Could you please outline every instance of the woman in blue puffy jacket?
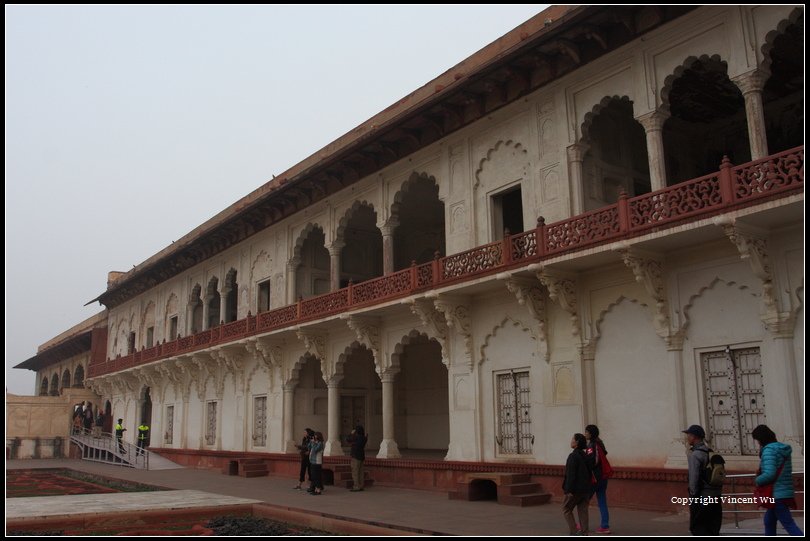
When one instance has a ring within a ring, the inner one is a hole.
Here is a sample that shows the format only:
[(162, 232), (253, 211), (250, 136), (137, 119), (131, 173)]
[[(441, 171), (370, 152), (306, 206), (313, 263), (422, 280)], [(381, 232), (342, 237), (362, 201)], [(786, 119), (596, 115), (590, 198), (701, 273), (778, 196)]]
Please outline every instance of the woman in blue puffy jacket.
[(757, 486), (774, 484), (773, 495), (775, 506), (766, 510), (764, 519), (765, 535), (776, 535), (776, 525), (778, 520), (790, 535), (803, 535), (802, 531), (796, 524), (790, 513), (790, 508), (796, 508), (792, 476), (792, 469), (791, 458), (792, 450), (790, 446), (777, 441), (775, 433), (766, 425), (759, 425), (752, 432), (752, 437), (760, 444), (760, 470), (755, 482)]

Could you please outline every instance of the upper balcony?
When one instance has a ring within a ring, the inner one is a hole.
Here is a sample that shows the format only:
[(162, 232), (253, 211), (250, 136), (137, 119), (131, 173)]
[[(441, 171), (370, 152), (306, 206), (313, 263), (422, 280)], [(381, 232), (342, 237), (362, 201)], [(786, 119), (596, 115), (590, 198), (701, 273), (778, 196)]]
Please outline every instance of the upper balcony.
[(89, 365), (89, 378), (96, 377), (179, 355), (197, 351), (356, 310), (452, 285), (475, 281), (481, 278), (566, 256), (574, 259), (599, 246), (651, 234), (668, 236), (684, 225), (768, 202), (803, 194), (804, 147), (795, 148), (737, 166), (724, 159), (718, 171), (630, 199), (623, 193), (617, 203), (550, 224), (539, 218), (537, 228), (472, 249), (408, 268), (320, 295), (280, 308), (253, 315), (121, 357)]

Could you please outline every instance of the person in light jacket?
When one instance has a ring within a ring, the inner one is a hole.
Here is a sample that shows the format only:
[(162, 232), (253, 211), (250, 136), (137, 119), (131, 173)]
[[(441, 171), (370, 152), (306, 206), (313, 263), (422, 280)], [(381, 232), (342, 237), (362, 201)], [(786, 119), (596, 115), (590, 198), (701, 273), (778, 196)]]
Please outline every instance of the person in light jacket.
[(766, 425), (759, 425), (752, 432), (752, 437), (760, 444), (760, 466), (759, 473), (755, 480), (757, 486), (774, 484), (773, 493), (775, 504), (773, 508), (767, 509), (764, 518), (765, 535), (776, 535), (776, 525), (779, 521), (789, 535), (800, 536), (804, 534), (791, 516), (790, 508), (796, 509), (792, 476), (792, 466), (791, 462), (792, 448), (788, 445), (777, 441), (775, 433)]
[(321, 432), (315, 432), (314, 437), (310, 443), (310, 453), (309, 457), (310, 465), (311, 485), (308, 492), (313, 495), (319, 495), (323, 492), (322, 476), (323, 454), (325, 445), (323, 436)]

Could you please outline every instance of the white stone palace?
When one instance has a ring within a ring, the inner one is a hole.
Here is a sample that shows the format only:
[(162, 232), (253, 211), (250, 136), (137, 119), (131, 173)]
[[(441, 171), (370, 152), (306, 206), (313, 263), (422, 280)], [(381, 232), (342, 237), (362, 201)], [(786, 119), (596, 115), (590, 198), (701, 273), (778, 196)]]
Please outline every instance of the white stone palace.
[[(525, 471), (538, 476), (560, 476), (571, 435), (590, 423), (598, 424), (621, 483), (668, 481), (680, 487), (686, 458), (681, 429), (700, 423), (734, 470), (753, 471), (759, 459), (749, 431), (764, 422), (793, 447), (796, 462), (804, 460), (803, 7), (763, 6), (555, 6), (539, 14), (267, 183), (128, 272), (113, 274), (97, 299), (107, 310), (19, 366), (37, 370), (37, 394), (55, 393), (82, 378), (113, 418), (123, 417), (132, 441), (144, 416), (152, 425), (151, 449), (181, 463), (212, 468), (235, 456), (264, 457), (280, 475), (296, 469), (294, 447), (306, 426), (324, 432), (329, 457), (346, 455), (345, 437), (358, 422), (369, 432), (369, 466), (377, 482), (443, 489), (466, 471)], [(619, 497), (644, 507), (645, 491)]]

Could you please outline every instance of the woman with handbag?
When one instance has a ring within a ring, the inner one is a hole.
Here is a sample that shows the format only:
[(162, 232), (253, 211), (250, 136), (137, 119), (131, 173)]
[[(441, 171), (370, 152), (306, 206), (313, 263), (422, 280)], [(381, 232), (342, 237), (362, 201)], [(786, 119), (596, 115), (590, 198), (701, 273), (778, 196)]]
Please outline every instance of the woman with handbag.
[(613, 470), (607, 459), (607, 452), (604, 444), (599, 436), (600, 432), (597, 426), (592, 424), (585, 427), (585, 436), (588, 442), (586, 449), (586, 454), (593, 472), (595, 482), (592, 487), (591, 498), (595, 493), (601, 517), (600, 527), (596, 529), (596, 533), (605, 534), (610, 534), (609, 519), (609, 513), (606, 498), (606, 491), (608, 482), (608, 478), (612, 477)]
[(759, 498), (760, 506), (766, 508), (764, 519), (765, 535), (776, 535), (776, 523), (780, 522), (789, 535), (804, 535), (791, 516), (790, 509), (796, 507), (792, 477), (792, 469), (791, 458), (792, 450), (790, 446), (777, 441), (775, 433), (766, 425), (759, 425), (752, 431), (751, 436), (760, 444), (760, 468), (755, 481), (756, 486), (754, 495)]

